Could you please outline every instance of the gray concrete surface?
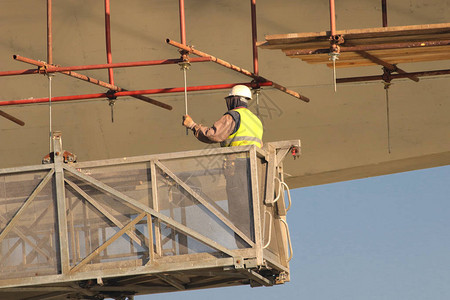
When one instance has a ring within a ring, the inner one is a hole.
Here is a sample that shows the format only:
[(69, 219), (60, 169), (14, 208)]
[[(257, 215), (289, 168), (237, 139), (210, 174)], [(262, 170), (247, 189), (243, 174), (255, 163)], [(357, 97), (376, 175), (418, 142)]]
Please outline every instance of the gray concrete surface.
[[(297, 59), (289, 59), (280, 51), (260, 50), (260, 75), (311, 97), (311, 102), (307, 104), (276, 90), (264, 88), (259, 110), (265, 126), (264, 141), (302, 139), (303, 155), (298, 160), (286, 159), (286, 173), (293, 188), (450, 164), (450, 77), (423, 78), (418, 84), (406, 79), (394, 82), (390, 89), (390, 118), (391, 154), (388, 150), (385, 90), (380, 82), (339, 85), (336, 94), (332, 86), (332, 71), (324, 66), (309, 65)], [(133, 98), (120, 98), (115, 104), (115, 122), (111, 124), (110, 109), (106, 100), (89, 100), (53, 105), (53, 129), (63, 131), (64, 149), (76, 154), (80, 161), (208, 148), (190, 136), (186, 136), (181, 123), (184, 107), (183, 94), (166, 94), (153, 97), (174, 107), (170, 112)], [(113, 62), (126, 62), (180, 57), (177, 49), (164, 43), (166, 38), (179, 39), (178, 0), (133, 0), (129, 1), (112, 1), (111, 8)], [(187, 43), (203, 51), (247, 69), (252, 70), (250, 1), (235, 0), (219, 1), (186, 0)], [(103, 0), (65, 0), (53, 2), (53, 21), (54, 63), (63, 66), (106, 63)], [(12, 60), (13, 54), (46, 61), (46, 1), (24, 0), (5, 0), (0, 2), (0, 71), (26, 69), (32, 66)], [(0, 117), (0, 168), (38, 164), (49, 151), (49, 116), (47, 104), (3, 107), (1, 109), (25, 121), (26, 125), (22, 127)], [(328, 1), (279, 1), (257, 0), (258, 41), (263, 41), (265, 34), (329, 30)], [(450, 1), (411, 0), (407, 1), (388, 1), (389, 26), (450, 22)], [(183, 86), (183, 77), (178, 65), (115, 69), (116, 85), (132, 90)], [(336, 3), (338, 29), (381, 27), (381, 1), (343, 0)], [(0, 101), (44, 97), (48, 97), (48, 79), (42, 75), (0, 77)], [(225, 112), (224, 91), (189, 93), (189, 112), (195, 121), (210, 125)], [(249, 78), (213, 63), (196, 63), (188, 72), (188, 86), (244, 82)], [(59, 74), (52, 81), (52, 95), (59, 96), (105, 92), (102, 88)], [(450, 68), (450, 59), (445, 61), (400, 65), (408, 72)], [(338, 69), (338, 77), (381, 74), (381, 67)], [(108, 82), (107, 70), (79, 72)]]

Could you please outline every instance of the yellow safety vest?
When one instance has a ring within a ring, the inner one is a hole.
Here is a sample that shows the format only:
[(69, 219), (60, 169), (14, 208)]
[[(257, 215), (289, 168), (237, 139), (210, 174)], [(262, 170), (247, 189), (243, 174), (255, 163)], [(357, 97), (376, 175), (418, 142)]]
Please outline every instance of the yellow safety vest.
[(240, 125), (236, 132), (232, 134), (224, 141), (221, 144), (222, 147), (226, 147), (248, 145), (255, 145), (260, 148), (262, 147), (262, 143), (263, 127), (261, 122), (258, 117), (254, 114), (248, 109), (244, 107), (233, 109), (238, 112), (240, 116)]

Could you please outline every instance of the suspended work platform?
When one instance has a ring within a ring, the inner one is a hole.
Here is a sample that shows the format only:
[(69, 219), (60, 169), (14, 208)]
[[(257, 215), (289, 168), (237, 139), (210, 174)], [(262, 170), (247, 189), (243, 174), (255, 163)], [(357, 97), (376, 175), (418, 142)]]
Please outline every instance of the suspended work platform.
[[(267, 35), (264, 42), (259, 42), (257, 46), (267, 49), (281, 49), (289, 58), (298, 58), (308, 63), (315, 64), (325, 64), (329, 67), (333, 67), (329, 54), (333, 52), (339, 53), (339, 58), (336, 62), (336, 67), (370, 66), (379, 64), (380, 60), (392, 64), (445, 60), (449, 59), (450, 41), (450, 23), (388, 27), (344, 30), (338, 30), (330, 40), (330, 31), (303, 33), (296, 33)], [(330, 48), (330, 43), (340, 47)], [(379, 58), (375, 62), (373, 57)]]
[(289, 152), (296, 154), (300, 148), (300, 141), (270, 142), (262, 150), (252, 146), (225, 148), (210, 148), (194, 151), (77, 163), (75, 157), (62, 149), (61, 135), (57, 133), (53, 135), (54, 159), (52, 154), (46, 164), (0, 170), (0, 299), (131, 299), (136, 295), (236, 285), (269, 286), (289, 281), (289, 261), (292, 256), (286, 213), (290, 205), (290, 196), (283, 179), (282, 161)]

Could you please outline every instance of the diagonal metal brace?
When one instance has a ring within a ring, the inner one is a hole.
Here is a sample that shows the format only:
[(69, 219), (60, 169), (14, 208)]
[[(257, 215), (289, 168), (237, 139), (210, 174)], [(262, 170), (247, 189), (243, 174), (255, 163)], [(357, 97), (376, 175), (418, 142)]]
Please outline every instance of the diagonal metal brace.
[(121, 236), (131, 229), (133, 227), (146, 216), (146, 212), (143, 212), (133, 220), (131, 221), (124, 227), (116, 233), (104, 243), (92, 252), (80, 262), (69, 271), (69, 273), (74, 273), (97, 256), (116, 240)]
[(76, 177), (90, 184), (97, 189), (123, 202), (130, 207), (139, 211), (144, 211), (165, 223), (171, 226), (182, 233), (188, 235), (210, 247), (226, 254), (232, 257), (234, 256), (232, 251), (212, 240), (204, 236), (182, 224), (177, 222), (161, 213), (120, 192), (97, 180), (87, 175), (68, 165), (62, 167)]
[(39, 184), (20, 208), (12, 218), (7, 225), (0, 234), (0, 243), (10, 231), (18, 221), (20, 217), (25, 210), (39, 193), (42, 190), (52, 177), (54, 173), (53, 169), (51, 169), (49, 173), (43, 178)]
[[(65, 178), (64, 181), (78, 193), (85, 199), (102, 214), (121, 230), (125, 225), (124, 225), (116, 218), (110, 213), (99, 203), (90, 196), (74, 183)], [(140, 246), (142, 246), (142, 242), (139, 238), (134, 232), (130, 231), (125, 233)]]
[(187, 192), (192, 196), (219, 219), (227, 226), (231, 229), (237, 234), (247, 243), (251, 246), (254, 247), (254, 242), (251, 240), (228, 219), (224, 216), (207, 201), (197, 193), (184, 182), (177, 176), (166, 167), (165, 165), (158, 161), (155, 161), (155, 164), (165, 173), (178, 184)]

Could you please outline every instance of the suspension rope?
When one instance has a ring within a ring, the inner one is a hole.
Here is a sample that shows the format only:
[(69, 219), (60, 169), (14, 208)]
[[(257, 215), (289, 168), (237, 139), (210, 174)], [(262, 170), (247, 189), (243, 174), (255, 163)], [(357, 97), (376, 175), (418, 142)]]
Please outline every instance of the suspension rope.
[(386, 98), (386, 110), (387, 128), (387, 135), (388, 151), (389, 155), (391, 152), (390, 131), (390, 120), (389, 101), (389, 88), (391, 84), (390, 82), (384, 82), (384, 86)]
[(50, 73), (47, 74), (48, 79), (49, 95), (49, 153), (53, 152), (52, 151), (52, 109), (52, 78), (54, 75)]
[(257, 118), (261, 118), (259, 101), (259, 97), (261, 92), (260, 88), (259, 88), (255, 90), (256, 102), (256, 115), (259, 117)]
[(333, 61), (332, 62), (333, 68), (333, 82), (334, 90), (336, 93), (337, 89), (337, 84), (336, 67), (336, 60), (340, 59), (339, 58), (339, 53), (332, 52), (332, 53), (328, 54), (330, 55), (329, 60)]
[(186, 69), (188, 68), (184, 67), (183, 68), (184, 85), (184, 95), (185, 111), (186, 116), (188, 113), (187, 96), (187, 76)]
[[(188, 111), (187, 92), (187, 69), (189, 69), (190, 65), (190, 63), (186, 60), (188, 59), (183, 57), (184, 61), (183, 62), (179, 64), (181, 68), (181, 70), (183, 70), (184, 88), (184, 97), (185, 111), (185, 115), (188, 115)], [(186, 134), (187, 136), (189, 131), (186, 127)]]

